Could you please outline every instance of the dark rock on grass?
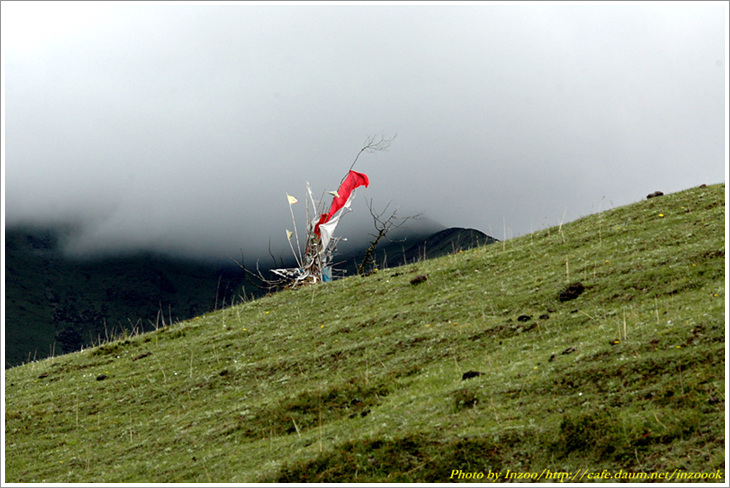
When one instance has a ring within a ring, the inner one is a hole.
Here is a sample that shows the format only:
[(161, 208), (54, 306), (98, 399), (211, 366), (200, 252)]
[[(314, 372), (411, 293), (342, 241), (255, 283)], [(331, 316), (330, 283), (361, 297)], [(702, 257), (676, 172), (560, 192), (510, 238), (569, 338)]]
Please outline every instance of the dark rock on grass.
[(98, 381), (101, 381), (107, 379), (108, 377), (107, 375), (103, 374), (96, 377), (97, 382)]
[(531, 320), (532, 317), (528, 315), (520, 315), (517, 319), (518, 322), (526, 322), (530, 320)]
[(586, 290), (583, 284), (579, 282), (570, 285), (564, 290), (560, 292), (559, 297), (559, 301), (563, 302), (575, 299), (582, 294)]
[(428, 280), (428, 277), (425, 275), (419, 275), (410, 280), (410, 284), (413, 285), (419, 284), (424, 282)]
[(573, 347), (569, 347), (560, 354), (565, 355), (572, 353), (573, 351), (574, 353), (576, 349)]
[(476, 377), (482, 376), (484, 373), (476, 371), (466, 371), (462, 376), (462, 381)]
[(651, 192), (648, 196), (647, 194), (647, 199), (665, 195), (664, 194), (664, 193), (660, 191), (656, 191), (652, 193)]

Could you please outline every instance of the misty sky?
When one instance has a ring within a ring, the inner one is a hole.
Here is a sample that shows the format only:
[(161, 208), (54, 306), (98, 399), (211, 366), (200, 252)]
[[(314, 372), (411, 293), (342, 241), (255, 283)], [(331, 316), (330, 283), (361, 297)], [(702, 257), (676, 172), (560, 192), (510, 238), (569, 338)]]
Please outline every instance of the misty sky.
[(674, 192), (697, 185), (725, 182), (726, 2), (701, 3), (435, 4), (151, 4), (2, 2), (2, 29), (4, 109), (4, 209), (6, 224), (72, 222), (80, 226), (68, 249), (79, 254), (151, 249), (175, 254), (217, 256), (264, 253), (270, 240), (274, 248), (286, 248), (286, 229), (292, 228), (286, 192), (301, 200), (294, 208), (303, 233), (305, 184), (309, 180), (316, 196), (336, 188), (368, 135), (397, 136), (388, 151), (362, 155), (354, 168), (370, 176), (370, 188), (359, 188), (353, 212), (341, 222), (338, 234), (347, 235), (360, 225), (371, 226), (365, 200), (372, 198), (376, 207), (399, 206), (402, 216), (419, 213), (445, 226), (473, 227), (500, 239), (515, 236), (641, 199), (653, 191)]

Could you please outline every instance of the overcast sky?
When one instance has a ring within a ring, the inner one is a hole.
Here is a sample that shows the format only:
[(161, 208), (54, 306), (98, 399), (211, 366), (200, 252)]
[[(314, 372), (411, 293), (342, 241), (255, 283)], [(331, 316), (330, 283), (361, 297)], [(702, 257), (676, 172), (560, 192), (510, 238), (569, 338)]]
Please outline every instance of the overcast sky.
[(726, 33), (728, 2), (508, 4), (237, 4), (123, 3), (2, 2), (5, 224), (74, 222), (81, 225), (71, 248), (78, 253), (148, 249), (188, 255), (237, 256), (241, 248), (251, 255), (286, 245), (285, 229), (292, 228), (286, 192), (301, 200), (294, 208), (303, 232), (305, 184), (309, 180), (316, 196), (337, 187), (368, 135), (397, 136), (388, 151), (362, 155), (354, 168), (370, 176), (370, 187), (358, 189), (355, 212), (342, 220), (338, 234), (356, 233), (356, 225), (370, 225), (365, 199), (372, 198), (376, 207), (399, 206), (401, 215), (420, 213), (444, 226), (473, 227), (501, 239), (526, 233), (644, 198), (656, 189), (666, 193), (725, 181)]

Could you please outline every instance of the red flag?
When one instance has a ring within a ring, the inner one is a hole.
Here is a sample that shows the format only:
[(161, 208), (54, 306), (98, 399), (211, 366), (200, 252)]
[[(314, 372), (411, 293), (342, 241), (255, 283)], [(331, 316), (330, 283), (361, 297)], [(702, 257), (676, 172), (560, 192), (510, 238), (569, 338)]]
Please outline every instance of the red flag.
[(325, 222), (329, 221), (335, 213), (345, 205), (351, 194), (354, 189), (360, 186), (369, 186), (369, 180), (367, 175), (350, 170), (347, 176), (341, 185), (338, 191), (338, 195), (333, 200), (329, 213)]
[(353, 190), (360, 186), (368, 187), (369, 183), (369, 178), (364, 173), (360, 173), (350, 170), (337, 192), (337, 196), (333, 200), (328, 214), (322, 214), (318, 223), (315, 227), (315, 233), (320, 236), (319, 226), (329, 221), (335, 213), (344, 207), (350, 197)]

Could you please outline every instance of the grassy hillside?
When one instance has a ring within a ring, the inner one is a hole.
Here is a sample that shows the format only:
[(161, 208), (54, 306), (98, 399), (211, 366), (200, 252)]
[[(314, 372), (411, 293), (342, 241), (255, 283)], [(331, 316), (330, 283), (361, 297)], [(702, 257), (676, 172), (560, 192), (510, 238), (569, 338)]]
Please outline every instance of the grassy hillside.
[[(498, 474), (501, 481), (532, 473), (546, 482), (565, 472), (581, 481), (612, 481), (605, 476), (650, 476), (704, 473), (705, 481), (725, 481), (725, 298), (724, 184), (650, 199), (509, 241), (373, 274), (278, 294), (96, 348), (20, 366), (5, 372), (6, 482), (464, 482), (456, 472)], [(582, 283), (582, 294), (562, 294), (570, 284)]]

